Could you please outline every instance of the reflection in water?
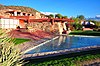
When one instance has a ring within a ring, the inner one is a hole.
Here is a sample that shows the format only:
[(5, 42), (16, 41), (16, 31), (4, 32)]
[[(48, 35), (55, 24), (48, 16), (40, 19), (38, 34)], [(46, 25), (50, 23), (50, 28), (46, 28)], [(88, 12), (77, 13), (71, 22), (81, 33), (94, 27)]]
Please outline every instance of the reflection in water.
[(47, 43), (36, 48), (28, 52), (29, 53), (37, 53), (46, 52), (55, 51), (67, 49), (77, 48), (90, 46), (94, 46), (95, 45), (100, 46), (100, 37), (76, 37), (62, 36), (58, 36), (60, 37), (56, 39)]
[(66, 36), (60, 36), (58, 39), (58, 46), (65, 42)]

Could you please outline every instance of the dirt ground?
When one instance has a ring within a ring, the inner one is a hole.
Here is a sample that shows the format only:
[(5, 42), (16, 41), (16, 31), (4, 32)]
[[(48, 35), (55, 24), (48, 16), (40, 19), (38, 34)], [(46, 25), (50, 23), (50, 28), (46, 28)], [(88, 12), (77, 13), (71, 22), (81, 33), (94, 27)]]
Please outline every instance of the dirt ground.
[(29, 33), (31, 32), (22, 32), (19, 30), (13, 30), (9, 33), (13, 36), (11, 37), (18, 38), (24, 38), (28, 39), (26, 38), (34, 40), (38, 40), (46, 38), (50, 38), (54, 36), (54, 35), (48, 32), (42, 31), (43, 30), (38, 30), (34, 32)]

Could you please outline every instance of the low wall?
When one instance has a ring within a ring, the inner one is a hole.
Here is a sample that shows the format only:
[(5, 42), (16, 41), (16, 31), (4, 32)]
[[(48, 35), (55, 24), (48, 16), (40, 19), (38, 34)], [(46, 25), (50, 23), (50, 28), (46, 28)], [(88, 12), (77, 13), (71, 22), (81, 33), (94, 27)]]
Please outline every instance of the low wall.
[(32, 59), (43, 58), (55, 56), (66, 54), (78, 52), (85, 51), (87, 51), (95, 49), (99, 49), (100, 47), (100, 46), (88, 46), (90, 47), (85, 47), (72, 49), (68, 49), (56, 51), (50, 52), (37, 53), (31, 54), (26, 54), (22, 56), (23, 59), (28, 60)]

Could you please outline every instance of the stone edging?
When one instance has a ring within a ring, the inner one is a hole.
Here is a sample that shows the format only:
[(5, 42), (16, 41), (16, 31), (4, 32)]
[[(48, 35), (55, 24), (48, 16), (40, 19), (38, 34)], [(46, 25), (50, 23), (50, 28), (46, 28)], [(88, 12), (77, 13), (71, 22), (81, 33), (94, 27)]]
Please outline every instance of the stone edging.
[[(21, 57), (25, 59), (29, 59), (42, 58), (54, 56), (65, 54), (74, 53), (75, 52), (86, 51), (94, 49), (96, 49), (100, 48), (100, 46), (87, 46), (89, 47), (84, 47), (71, 49), (59, 50), (59, 51), (45, 52), (39, 53), (29, 54), (25, 54)], [(59, 36), (56, 37), (50, 40), (44, 42), (36, 46), (29, 49), (25, 51), (24, 52), (24, 53), (28, 53), (27, 52), (36, 48), (49, 42), (58, 38)], [(87, 37), (87, 36), (79, 35), (68, 35), (71, 36), (78, 36)], [(95, 37), (95, 36), (89, 36), (90, 37)], [(96, 36), (96, 37), (99, 37), (100, 37), (100, 36)]]
[(39, 53), (31, 54), (26, 54), (21, 57), (24, 58), (26, 60), (40, 58), (42, 58), (54, 56), (66, 54), (77, 52), (86, 51), (94, 49), (99, 49), (100, 47), (100, 46), (91, 46), (87, 47), (77, 48), (72, 49), (68, 49), (56, 51), (50, 52)]
[(100, 37), (100, 36), (93, 36), (81, 35), (68, 35), (71, 36), (77, 36), (81, 37), (79, 36), (86, 37)]
[(100, 37), (100, 36), (94, 36), (82, 35), (72, 35), (62, 34), (57, 36), (73, 36), (77, 37), (75, 36), (80, 37), (80, 36), (83, 37)]
[(50, 40), (48, 40), (38, 45), (27, 50), (22, 53), (27, 53), (27, 52), (36, 48), (49, 42), (58, 38), (60, 36), (57, 36), (55, 37)]

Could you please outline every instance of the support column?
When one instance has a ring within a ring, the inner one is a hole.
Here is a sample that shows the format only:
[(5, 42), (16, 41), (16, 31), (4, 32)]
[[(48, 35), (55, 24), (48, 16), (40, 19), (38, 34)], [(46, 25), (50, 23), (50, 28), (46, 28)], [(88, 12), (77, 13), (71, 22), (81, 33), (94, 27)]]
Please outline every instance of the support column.
[(69, 26), (68, 24), (68, 29), (67, 33), (69, 34), (71, 31), (71, 27), (70, 22), (68, 22)]
[(23, 13), (21, 11), (20, 16), (23, 16)]
[(67, 22), (63, 22), (63, 26), (64, 30), (68, 30), (66, 28), (66, 24), (65, 23)]
[(59, 34), (61, 35), (63, 31), (63, 28), (61, 22), (58, 22), (58, 26)]
[(51, 19), (51, 27), (50, 31), (53, 32), (54, 30), (54, 19)]
[(14, 14), (14, 16), (17, 16), (17, 11), (15, 11)]
[(25, 16), (28, 16), (27, 12), (26, 14), (25, 12)]
[(67, 34), (67, 30), (66, 23), (68, 22), (63, 22), (63, 27), (65, 34)]

